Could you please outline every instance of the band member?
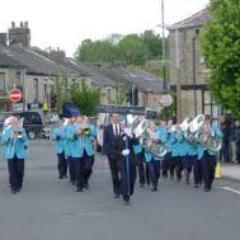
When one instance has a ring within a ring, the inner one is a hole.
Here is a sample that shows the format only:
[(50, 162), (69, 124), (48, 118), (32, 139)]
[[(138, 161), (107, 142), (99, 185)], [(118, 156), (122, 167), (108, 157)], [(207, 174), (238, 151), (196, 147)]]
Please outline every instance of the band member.
[(77, 188), (76, 191), (81, 193), (84, 187), (84, 152), (85, 148), (84, 145), (84, 141), (85, 135), (84, 137), (85, 131), (84, 133), (85, 129), (82, 127), (83, 117), (78, 115), (77, 119), (73, 119), (71, 120), (75, 122), (75, 124), (73, 124), (68, 133), (68, 138), (70, 142), (70, 152), (71, 158), (70, 162), (74, 163), (73, 164), (73, 171), (75, 179), (75, 184)]
[(150, 184), (149, 177), (149, 173), (147, 167), (147, 165), (145, 161), (144, 154), (144, 150), (142, 146), (140, 144), (138, 139), (136, 139), (133, 135), (134, 139), (134, 143), (133, 147), (134, 153), (137, 163), (139, 179), (139, 183), (141, 188), (144, 188), (145, 183)]
[(81, 137), (82, 137), (84, 149), (82, 159), (83, 157), (84, 165), (84, 185), (83, 187), (87, 189), (89, 188), (89, 180), (92, 173), (94, 162), (94, 142), (96, 139), (97, 134), (96, 133), (96, 129), (93, 125), (89, 124), (89, 120), (88, 117), (84, 116), (82, 122), (83, 133)]
[(134, 159), (133, 145), (133, 141), (131, 133), (125, 129), (121, 135), (118, 135), (116, 141), (115, 140), (114, 150), (118, 157), (120, 165), (120, 176), (121, 192), (123, 199), (125, 203), (129, 203), (130, 199), (134, 192), (134, 187), (136, 179), (136, 163)]
[[(198, 148), (196, 143), (195, 143), (193, 139), (189, 139), (189, 141), (187, 143), (187, 156), (184, 160), (184, 167), (186, 179), (186, 184), (190, 184), (190, 177), (193, 167), (196, 163), (197, 159)], [(196, 185), (197, 183), (197, 179), (195, 183)], [(195, 174), (193, 175), (195, 176)], [(193, 178), (195, 179), (195, 177)]]
[(72, 139), (72, 135), (74, 134), (75, 128), (76, 118), (74, 117), (70, 117), (69, 120), (66, 125), (64, 129), (64, 134), (66, 137), (66, 141), (64, 150), (65, 154), (65, 157), (68, 161), (69, 170), (70, 182), (73, 185), (75, 185), (75, 179), (76, 181), (75, 174), (74, 160), (71, 149)]
[(177, 124), (173, 126), (171, 130), (171, 136), (172, 156), (170, 164), (170, 170), (172, 180), (174, 177), (174, 172), (176, 175), (177, 181), (180, 182), (182, 178), (182, 173), (181, 175), (182, 169), (182, 164), (181, 157), (183, 156), (182, 144), (183, 136), (180, 129), (178, 124)]
[(119, 115), (114, 113), (112, 114), (111, 115), (111, 124), (105, 127), (104, 132), (104, 137), (103, 144), (104, 152), (107, 155), (111, 171), (113, 186), (114, 198), (119, 198), (121, 193), (121, 187), (120, 170), (121, 172), (120, 164), (122, 159), (119, 155), (114, 149), (115, 146), (117, 146), (117, 141), (119, 141), (119, 136), (121, 136), (121, 129)]
[[(168, 146), (167, 142), (168, 140), (168, 132), (167, 128), (166, 123), (165, 121), (162, 121), (161, 120), (160, 125), (157, 129), (157, 133), (160, 140), (166, 144), (166, 146)], [(167, 178), (168, 177), (169, 163), (169, 153), (170, 153), (168, 149), (168, 153), (163, 157), (162, 162), (162, 169), (163, 177)]]
[(67, 170), (68, 164), (65, 152), (66, 138), (64, 132), (65, 125), (65, 121), (61, 114), (60, 116), (59, 125), (59, 126), (53, 130), (52, 139), (55, 143), (55, 150), (57, 155), (58, 161), (58, 165), (59, 179), (62, 179), (67, 177)]
[[(198, 148), (198, 158), (201, 159), (201, 164), (203, 176), (204, 184), (204, 191), (209, 192), (210, 192), (212, 188), (212, 184), (214, 180), (216, 163), (216, 156), (217, 152), (208, 149), (201, 144)], [(215, 136), (219, 138), (220, 138), (224, 137), (220, 129), (217, 125), (213, 125), (211, 117), (208, 115), (206, 115), (205, 118), (204, 133), (210, 136)]]
[[(150, 178), (152, 184), (152, 188), (151, 190), (152, 192), (156, 192), (158, 189), (158, 184), (160, 176), (160, 172), (161, 166), (160, 159), (155, 157), (151, 151), (145, 149), (145, 157), (147, 164), (149, 172)], [(158, 137), (158, 135), (156, 127), (154, 123), (152, 122), (151, 121), (150, 130), (151, 132), (156, 134), (156, 137)], [(154, 138), (153, 136), (150, 138)], [(156, 138), (155, 140), (157, 140)]]
[(12, 193), (16, 193), (20, 191), (21, 191), (23, 185), (24, 171), (24, 162), (27, 154), (28, 142), (27, 136), (25, 131), (24, 129), (20, 124), (19, 120), (15, 117), (11, 117), (6, 120), (6, 126), (3, 131), (2, 136), (3, 148), (4, 154), (4, 158), (8, 161), (9, 181), (10, 186)]

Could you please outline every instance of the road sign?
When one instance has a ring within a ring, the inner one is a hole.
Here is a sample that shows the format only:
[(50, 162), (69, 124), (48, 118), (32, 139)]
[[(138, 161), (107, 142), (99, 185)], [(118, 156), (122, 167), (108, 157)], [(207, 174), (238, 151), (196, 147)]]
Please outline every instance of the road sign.
[(9, 94), (9, 98), (12, 103), (17, 103), (21, 101), (22, 99), (22, 94), (21, 90), (14, 88), (16, 89), (12, 89)]
[(173, 103), (173, 99), (171, 95), (169, 94), (164, 94), (166, 95), (162, 95), (160, 99), (160, 103), (165, 107), (168, 107), (172, 105)]

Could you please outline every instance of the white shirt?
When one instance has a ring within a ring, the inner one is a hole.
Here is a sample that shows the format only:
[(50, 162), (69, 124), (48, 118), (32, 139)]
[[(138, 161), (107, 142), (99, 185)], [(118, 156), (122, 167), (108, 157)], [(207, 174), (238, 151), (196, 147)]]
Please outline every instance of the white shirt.
[(113, 130), (114, 136), (116, 136), (120, 135), (120, 125), (118, 124), (113, 124)]

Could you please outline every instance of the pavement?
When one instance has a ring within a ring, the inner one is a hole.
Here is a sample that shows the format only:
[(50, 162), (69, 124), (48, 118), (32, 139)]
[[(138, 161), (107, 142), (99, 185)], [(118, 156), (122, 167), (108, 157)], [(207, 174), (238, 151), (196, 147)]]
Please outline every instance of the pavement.
[(223, 164), (221, 168), (222, 170), (222, 176), (223, 178), (227, 178), (235, 181), (239, 181), (240, 184), (240, 165), (238, 164)]
[(212, 240), (239, 239), (240, 213), (239, 203), (240, 199), (240, 184), (226, 179), (216, 180), (212, 193), (206, 193), (199, 189), (194, 189), (193, 185), (187, 186), (183, 182), (179, 183), (167, 179), (161, 179), (159, 192), (151, 193), (149, 188), (140, 189), (136, 183), (136, 190), (129, 206), (125, 205), (121, 199), (113, 199), (111, 179), (106, 158), (102, 156), (97, 156), (93, 174), (90, 184), (90, 190), (82, 193), (76, 193), (74, 188), (69, 184), (68, 180), (57, 180), (56, 161), (53, 146), (47, 141), (36, 141), (31, 144), (29, 158), (26, 162), (26, 176), (23, 190), (20, 194), (12, 195), (8, 187), (8, 175), (5, 162), (1, 161), (0, 178), (0, 240), (7, 240), (74, 240), (78, 239), (87, 240), (97, 239), (102, 240), (153, 240), (157, 239), (168, 240), (180, 239), (185, 240)]

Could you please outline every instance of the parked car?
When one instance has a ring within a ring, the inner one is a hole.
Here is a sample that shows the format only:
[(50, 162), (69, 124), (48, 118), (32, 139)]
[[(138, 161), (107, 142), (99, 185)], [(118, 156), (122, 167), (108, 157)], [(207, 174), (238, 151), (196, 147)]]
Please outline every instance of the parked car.
[(0, 114), (0, 126), (2, 130), (5, 119), (9, 117), (10, 116), (15, 116), (19, 118), (23, 118), (23, 126), (25, 129), (29, 138), (31, 140), (36, 138), (42, 136), (43, 129), (45, 124), (43, 118), (39, 112), (29, 111), (25, 111), (27, 112), (5, 112)]

